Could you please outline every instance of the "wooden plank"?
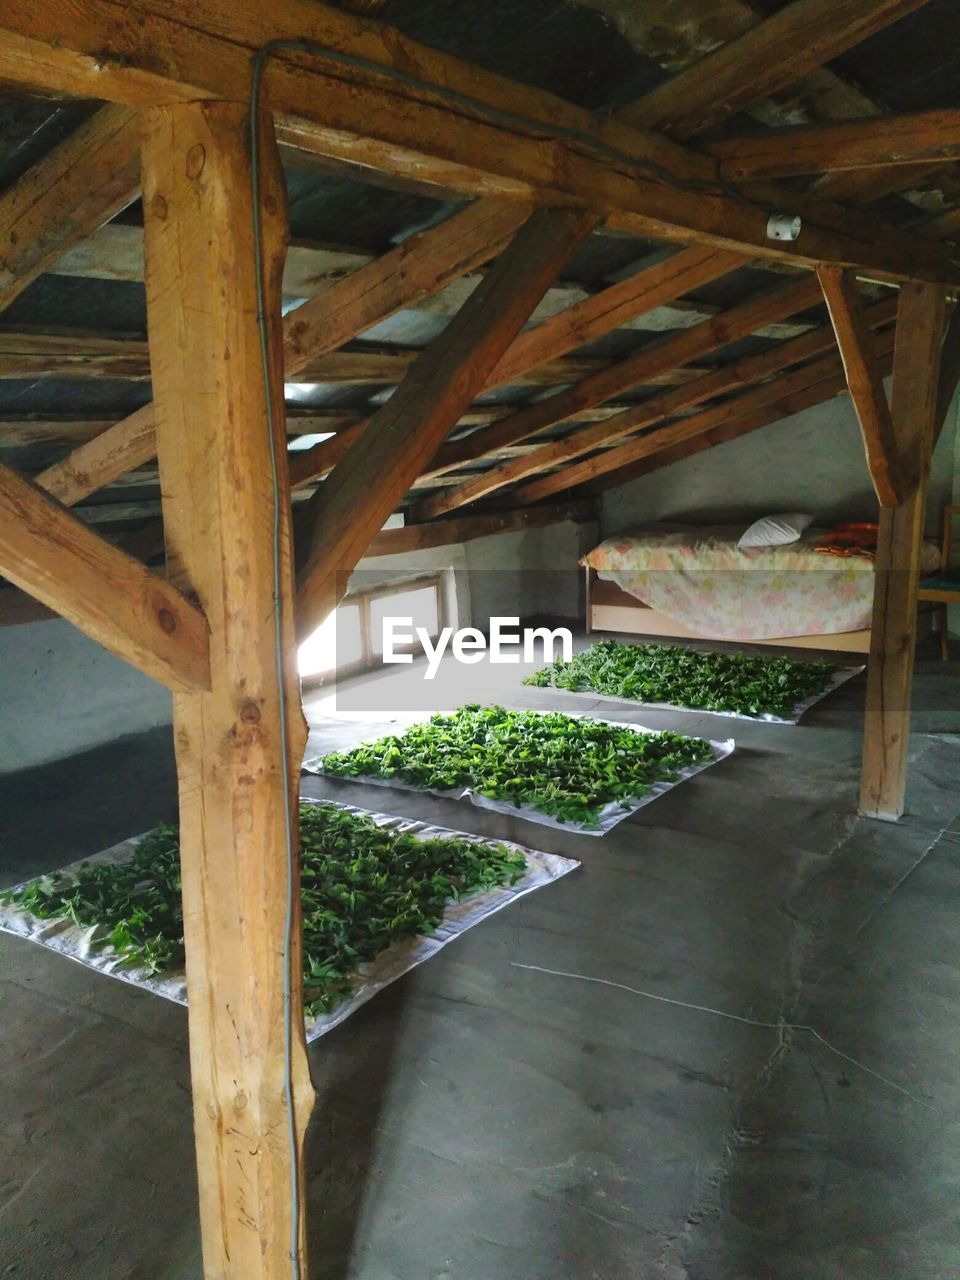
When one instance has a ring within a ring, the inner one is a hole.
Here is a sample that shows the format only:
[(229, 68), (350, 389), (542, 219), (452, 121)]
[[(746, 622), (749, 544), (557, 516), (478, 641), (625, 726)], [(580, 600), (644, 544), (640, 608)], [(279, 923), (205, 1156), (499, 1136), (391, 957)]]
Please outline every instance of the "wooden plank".
[[(77, 334), (0, 332), (0, 378), (107, 378), (119, 380), (145, 381), (151, 376), (147, 342), (131, 338), (113, 338), (98, 334)], [(297, 366), (289, 373), (302, 383), (362, 384), (390, 384), (399, 382), (419, 358), (420, 349), (397, 346), (382, 346), (340, 351), (335, 345), (312, 354), (297, 353)], [(542, 386), (572, 380), (609, 365), (609, 361), (593, 358), (569, 357), (548, 362), (519, 376), (517, 381)], [(373, 311), (378, 299), (372, 298), (361, 305), (365, 311)], [(288, 313), (291, 328), (299, 311)], [(323, 340), (333, 343), (335, 334)]]
[(209, 644), (206, 620), (201, 612), (173, 587), (90, 530), (36, 486), (0, 464), (0, 574), (67, 619), (106, 648), (175, 691), (196, 690), (209, 686)]
[(926, 496), (937, 404), (938, 371), (945, 310), (944, 293), (938, 289), (913, 286), (901, 290), (895, 350), (891, 412), (900, 454), (911, 460), (918, 482), (900, 506), (881, 509), (876, 557), (871, 649), (868, 667), (860, 805), (861, 814), (894, 822), (904, 811), (911, 699), (917, 623), (917, 595), (920, 554), (926, 515)]
[(851, 47), (921, 7), (925, 0), (847, 0), (840, 6), (833, 0), (794, 0), (776, 14), (709, 53), (649, 93), (626, 113), (626, 120), (640, 128), (658, 130), (684, 140), (715, 125), (731, 115), (793, 83)]
[[(836, 171), (824, 174), (812, 184), (811, 191), (822, 198), (843, 203), (869, 204), (888, 195), (922, 183), (928, 175), (943, 171), (942, 166), (912, 166), (905, 170), (898, 167)], [(739, 188), (749, 195), (753, 183), (739, 183)], [(924, 234), (929, 236), (929, 229), (925, 226)]]
[(318, 356), (341, 347), (345, 342), (404, 307), (409, 307), (497, 255), (529, 215), (530, 210), (516, 202), (478, 201), (439, 225), (406, 239), (401, 245), (340, 281), (287, 316), (284, 326), (284, 357), (287, 376), (297, 375), (314, 367)]
[(672, 255), (664, 261), (612, 285), (545, 322), (519, 335), (492, 373), (487, 385), (491, 388), (519, 381), (532, 370), (618, 327), (635, 316), (715, 280), (745, 264), (743, 257), (726, 252), (694, 247)]
[(74, 445), (86, 442), (115, 424), (115, 418), (92, 417), (83, 415), (9, 415), (0, 415), (0, 449), (14, 449), (35, 445)]
[(0, 195), (0, 310), (5, 309), (35, 278), (52, 265), (63, 252), (95, 231), (135, 199), (140, 188), (140, 114), (127, 107), (110, 105), (97, 112)]
[(922, 232), (925, 238), (949, 241), (960, 239), (960, 208), (950, 208), (923, 224)]
[[(0, 333), (0, 378), (106, 378), (143, 382), (150, 378), (150, 357), (146, 342), (137, 338), (110, 338), (98, 333)], [(294, 374), (304, 383), (390, 384), (402, 380), (420, 355), (420, 348), (395, 346), (363, 348), (340, 352), (334, 345), (307, 357), (300, 354)], [(579, 378), (596, 369), (606, 367), (609, 361), (571, 357), (533, 370), (518, 380), (545, 386), (563, 379)], [(375, 307), (375, 299), (364, 303), (367, 311)], [(287, 319), (301, 314), (292, 310)]]
[[(778, 375), (791, 366), (831, 351), (835, 344), (832, 327), (823, 327), (758, 355), (743, 358), (703, 376), (686, 387), (648, 399), (640, 405), (627, 408), (597, 427), (574, 433), (564, 438), (565, 449), (531, 458), (540, 466), (563, 464), (595, 448), (602, 447), (638, 430), (651, 427), (668, 417), (712, 397), (733, 391), (757, 381)], [(591, 462), (583, 467), (569, 468), (538, 477), (518, 491), (517, 498), (534, 501), (590, 479), (601, 472), (602, 462)], [(875, 304), (867, 310), (866, 317), (872, 328), (878, 329), (895, 319), (896, 301), (894, 297)], [(883, 350), (890, 343), (888, 336), (883, 339)]]
[(817, 271), (845, 369), (848, 387), (863, 436), (868, 468), (881, 506), (897, 506), (905, 492), (907, 477), (898, 449), (885, 390), (877, 367), (872, 336), (864, 316), (855, 279), (850, 273), (826, 266)]
[[(67, 34), (58, 15), (22, 0), (10, 0), (0, 22), (0, 77), (32, 88), (100, 96), (138, 106), (208, 97), (242, 101), (248, 92), (251, 53), (292, 31), (333, 51), (325, 55), (280, 51), (264, 74), (264, 98), (282, 121), (284, 141), (312, 152), (390, 172), (409, 173), (471, 195), (501, 195), (509, 199), (599, 210), (611, 229), (683, 243), (701, 243), (773, 260), (814, 266), (823, 261), (857, 267), (885, 277), (955, 281), (960, 275), (948, 255), (917, 236), (887, 228), (881, 235), (837, 217), (837, 207), (813, 205), (803, 235), (795, 242), (771, 241), (755, 204), (717, 186), (711, 158), (615, 120), (602, 120), (551, 95), (522, 86), (416, 44), (392, 29), (369, 25), (322, 5), (276, 0), (268, 7), (224, 6), (223, 0), (195, 0), (186, 18), (180, 0), (87, 0), (72, 16)], [(870, 9), (874, 30), (919, 0), (851, 0), (850, 10)], [(384, 76), (362, 59), (404, 74)], [(778, 208), (790, 208), (789, 193), (778, 191)], [(797, 0), (801, 4), (824, 4), (826, 0)], [(161, 64), (155, 50), (168, 51)]]
[(332, 495), (323, 489), (312, 499), (303, 530), (304, 566), (298, 577), (298, 627), (303, 636), (320, 624), (334, 606), (350, 572), (442, 440), (482, 386), (577, 243), (594, 227), (594, 217), (570, 211), (544, 210), (534, 214), (499, 258), (459, 314), (424, 354), (396, 392), (372, 418), (338, 470)]
[(581, 523), (594, 517), (595, 513), (591, 504), (586, 501), (519, 510), (489, 512), (482, 515), (423, 524), (408, 524), (401, 528), (383, 531), (374, 538), (364, 554), (364, 559), (400, 554), (440, 546), (457, 545), (472, 540), (501, 533), (541, 527), (568, 520)]
[(960, 159), (960, 110), (946, 109), (902, 115), (835, 122), (766, 131), (762, 134), (724, 140), (711, 144), (710, 151), (719, 159), (722, 174), (730, 181), (771, 178), (867, 168), (928, 165)]
[[(211, 628), (211, 691), (174, 698), (191, 1065), (204, 1273), (211, 1280), (289, 1280), (295, 1246), (301, 1276), (306, 1276), (302, 1143), (313, 1099), (304, 1041), (295, 786), (307, 734), (299, 702), (292, 611), (291, 539), (285, 470), (280, 311), (280, 289), (286, 221), (284, 187), (269, 120), (264, 123), (260, 171), (267, 326), (272, 389), (268, 394), (261, 365), (246, 107), (203, 103), (151, 111), (143, 150), (147, 296), (169, 569), (204, 603)], [(274, 511), (267, 395), (272, 395), (274, 445), (279, 462), (279, 513)], [(279, 546), (279, 581), (275, 580), (274, 549)], [(284, 818), (288, 805), (294, 817), (292, 834)]]
[(35, 478), (35, 482), (65, 505), (73, 505), (98, 489), (115, 482), (156, 455), (155, 413), (152, 405), (146, 405), (122, 421), (76, 447), (65, 457), (39, 473)]
[[(297, 380), (305, 383), (362, 384), (395, 384), (403, 380), (418, 361), (422, 352), (421, 348), (390, 347), (370, 350), (334, 351), (310, 359), (296, 374)], [(547, 386), (585, 376), (591, 372), (608, 367), (611, 362), (600, 358), (568, 356), (564, 358), (550, 361), (526, 372), (517, 378), (518, 383)]]
[(711, 319), (655, 345), (642, 349), (639, 353), (584, 379), (575, 386), (523, 408), (491, 426), (444, 447), (433, 461), (431, 469), (441, 470), (476, 459), (531, 436), (592, 406), (602, 403), (635, 387), (648, 384), (653, 376), (685, 364), (750, 334), (760, 327), (815, 305), (821, 298), (815, 279), (805, 277), (776, 290), (748, 300)]
[(149, 354), (146, 341), (127, 337), (114, 337), (98, 333), (2, 331), (0, 335), (0, 378), (88, 377), (145, 380), (150, 376)]

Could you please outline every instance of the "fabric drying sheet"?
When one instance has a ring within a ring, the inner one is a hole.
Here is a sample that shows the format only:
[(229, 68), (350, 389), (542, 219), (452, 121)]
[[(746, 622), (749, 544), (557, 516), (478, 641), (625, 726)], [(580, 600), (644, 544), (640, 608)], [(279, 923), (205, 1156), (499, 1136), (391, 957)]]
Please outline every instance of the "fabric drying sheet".
[(706, 714), (741, 720), (790, 725), (796, 725), (807, 711), (842, 685), (866, 669), (862, 666), (838, 669), (825, 690), (795, 704), (790, 716), (783, 717), (768, 713), (756, 715), (740, 712), (711, 710), (706, 708), (688, 707), (673, 703), (648, 701), (610, 694), (604, 694), (587, 689), (571, 690), (556, 686), (526, 686), (548, 692), (554, 692), (597, 701), (604, 701), (659, 710), (684, 712), (690, 714)]
[[(578, 861), (525, 847), (510, 841), (495, 841), (407, 819), (389, 816), (337, 802), (324, 801), (344, 811), (372, 818), (379, 826), (423, 840), (439, 837), (454, 837), (478, 843), (498, 843), (520, 852), (526, 861), (526, 872), (514, 885), (479, 892), (448, 905), (436, 933), (396, 942), (372, 961), (360, 966), (354, 992), (329, 1013), (306, 1019), (306, 1039), (311, 1042), (333, 1029), (384, 988), (423, 962), (472, 927), (523, 896), (566, 875), (580, 865)], [(148, 973), (144, 968), (122, 963), (108, 946), (97, 945), (97, 927), (80, 928), (67, 918), (40, 919), (10, 903), (0, 903), (0, 930), (29, 939), (84, 965), (186, 1006), (186, 980), (182, 968), (160, 975)], [(143, 834), (124, 841), (51, 874), (69, 876), (92, 864), (127, 861)], [(302, 799), (300, 804), (317, 804), (316, 800)]]
[[(509, 800), (483, 796), (469, 787), (438, 789), (420, 787), (396, 778), (381, 778), (364, 774), (351, 775), (326, 774), (320, 757), (304, 762), (303, 770), (319, 776), (328, 776), (336, 781), (347, 781), (428, 794), (442, 798), (465, 799), (477, 807), (523, 819), (558, 830), (593, 836), (603, 836), (615, 826), (661, 796), (732, 753), (735, 746), (733, 738), (722, 741), (709, 740), (713, 759), (681, 769), (674, 781), (660, 781), (652, 783), (648, 792), (632, 801), (623, 803), (611, 802), (600, 811), (597, 827), (592, 827), (578, 822), (561, 822), (529, 804), (517, 804)], [(642, 734), (662, 732), (634, 724), (592, 716), (587, 718)], [(365, 742), (374, 741), (378, 738), (367, 738)], [(566, 712), (573, 718), (584, 718)], [(396, 736), (402, 736), (402, 730)]]

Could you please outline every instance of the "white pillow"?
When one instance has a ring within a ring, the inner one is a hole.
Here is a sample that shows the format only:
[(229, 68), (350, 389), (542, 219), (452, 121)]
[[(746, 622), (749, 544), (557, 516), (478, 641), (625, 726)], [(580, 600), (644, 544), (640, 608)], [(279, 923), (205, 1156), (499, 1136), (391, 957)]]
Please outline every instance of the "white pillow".
[(742, 550), (760, 547), (787, 545), (797, 541), (813, 520), (813, 515), (802, 513), (787, 513), (768, 516), (754, 522), (739, 539), (738, 546)]

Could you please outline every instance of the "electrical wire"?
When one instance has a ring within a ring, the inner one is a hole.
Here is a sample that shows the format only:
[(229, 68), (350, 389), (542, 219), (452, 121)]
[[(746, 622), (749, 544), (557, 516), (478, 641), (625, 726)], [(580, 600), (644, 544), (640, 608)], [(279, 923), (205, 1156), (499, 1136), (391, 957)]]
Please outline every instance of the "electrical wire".
[(290, 1257), (293, 1280), (302, 1280), (299, 1259), (300, 1210), (300, 1169), (293, 1090), (292, 1041), (293, 988), (291, 970), (296, 899), (294, 819), (287, 742), (289, 714), (285, 674), (286, 661), (283, 630), (282, 497), (270, 357), (261, 209), (260, 126), (262, 77), (268, 60), (281, 52), (300, 52), (350, 67), (373, 72), (386, 79), (427, 92), (488, 119), (517, 128), (549, 141), (568, 140), (626, 166), (633, 175), (666, 182), (687, 191), (714, 192), (718, 188), (767, 212), (767, 206), (746, 197), (723, 180), (719, 159), (713, 182), (684, 179), (653, 161), (639, 161), (628, 153), (588, 133), (560, 124), (545, 125), (519, 114), (501, 109), (449, 86), (437, 85), (404, 71), (306, 39), (282, 39), (265, 43), (253, 56), (249, 105), (249, 148), (258, 327), (267, 418), (273, 509), (274, 630), (282, 767), (284, 833), (287, 856), (287, 893), (283, 955), (284, 973), (284, 1097), (287, 1114), (292, 1187)]
[(283, 513), (270, 354), (261, 209), (260, 132), (260, 93), (263, 67), (272, 50), (268, 46), (254, 58), (250, 92), (249, 149), (258, 328), (268, 431), (273, 513), (273, 607), (276, 675), (278, 683), (279, 730), (287, 874), (283, 956), (284, 1056), (284, 1099), (286, 1107), (292, 1194), (290, 1250), (292, 1280), (301, 1280), (299, 1245), (300, 1225), (300, 1167), (294, 1098), (292, 1024), (293, 1006), (292, 959), (296, 901), (297, 877), (294, 862), (295, 853), (294, 824), (288, 744), (289, 712), (286, 681), (286, 660), (283, 627)]
[(264, 62), (279, 52), (299, 52), (352, 68), (371, 72), (407, 87), (421, 90), (497, 123), (520, 129), (542, 140), (575, 142), (588, 151), (627, 166), (632, 176), (652, 179), (689, 192), (716, 194), (718, 188), (730, 197), (768, 213), (772, 211), (772, 206), (741, 191), (723, 175), (721, 159), (702, 152), (700, 159), (713, 161), (714, 172), (709, 180), (683, 177), (653, 159), (641, 159), (586, 131), (558, 123), (546, 124), (519, 113), (494, 106), (473, 95), (446, 85), (438, 85), (406, 71), (305, 38), (274, 40), (261, 47), (254, 57), (255, 75), (259, 78)]

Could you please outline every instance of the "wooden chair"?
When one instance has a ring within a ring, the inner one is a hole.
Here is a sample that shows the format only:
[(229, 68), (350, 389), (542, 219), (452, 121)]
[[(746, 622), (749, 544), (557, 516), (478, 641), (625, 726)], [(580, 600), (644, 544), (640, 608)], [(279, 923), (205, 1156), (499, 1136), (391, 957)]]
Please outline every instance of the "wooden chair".
[(945, 660), (949, 657), (948, 610), (949, 605), (960, 605), (960, 571), (951, 568), (952, 554), (953, 522), (960, 514), (960, 506), (948, 506), (944, 509), (941, 551), (941, 566), (938, 575), (921, 580), (918, 590), (918, 601), (933, 602), (938, 608), (941, 657)]

